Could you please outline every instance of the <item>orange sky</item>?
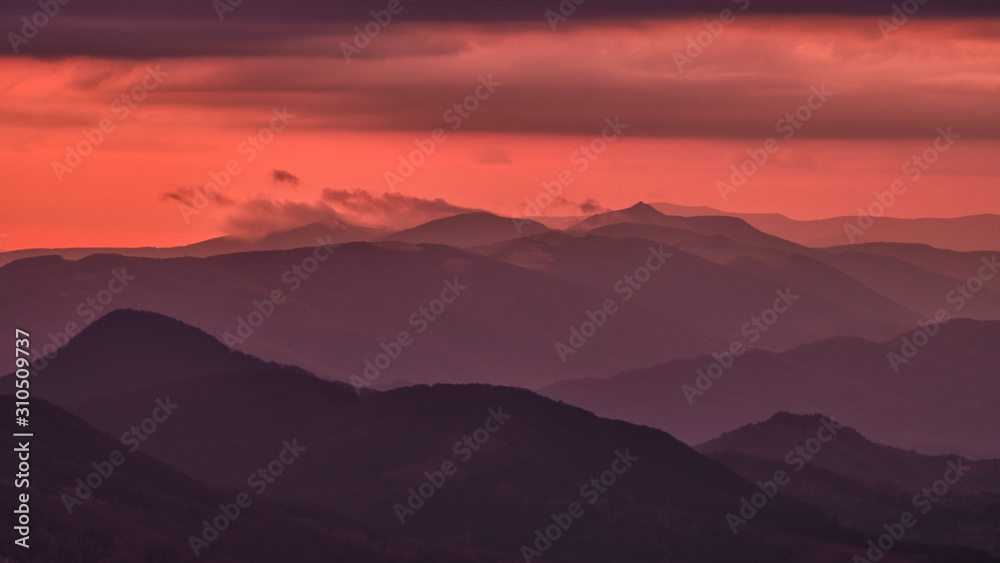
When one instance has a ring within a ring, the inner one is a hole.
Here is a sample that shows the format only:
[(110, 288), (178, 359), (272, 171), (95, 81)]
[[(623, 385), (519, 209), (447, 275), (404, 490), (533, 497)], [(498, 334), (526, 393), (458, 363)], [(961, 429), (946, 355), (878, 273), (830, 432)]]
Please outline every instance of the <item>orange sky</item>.
[[(907, 217), (1000, 213), (1000, 103), (1000, 24), (995, 20), (914, 20), (885, 40), (873, 18), (741, 17), (679, 73), (673, 53), (684, 50), (687, 38), (704, 30), (700, 19), (580, 23), (557, 33), (527, 25), (393, 24), (350, 64), (340, 54), (345, 30), (287, 40), (279, 55), (199, 56), (144, 59), (84, 57), (44, 59), (0, 55), (1, 120), (0, 157), (4, 201), (0, 216), (0, 251), (32, 247), (179, 245), (226, 233), (285, 227), (345, 210), (320, 199), (322, 190), (364, 190), (376, 196), (389, 190), (384, 174), (439, 126), (448, 136), (396, 190), (402, 194), (510, 215), (525, 213), (524, 201), (568, 168), (574, 181), (563, 189), (564, 201), (543, 210), (550, 215), (580, 215), (583, 202), (616, 209), (644, 200), (812, 218), (850, 214), (904, 174), (903, 163), (932, 146), (940, 127), (962, 135), (887, 213)], [(740, 190), (723, 201), (716, 185), (770, 136), (780, 140), (780, 148)], [(185, 222), (177, 206), (235, 159), (241, 171), (216, 200)], [(833, 93), (787, 141), (774, 129), (779, 120), (809, 100), (811, 87), (823, 85)], [(629, 127), (583, 170), (571, 156), (617, 116)], [(273, 108), (285, 108), (295, 116), (251, 162), (239, 145), (271, 121)], [(53, 172), (53, 161), (66, 163), (67, 145), (77, 145), (104, 120), (114, 127), (72, 171)], [(498, 81), (454, 131), (445, 111), (475, 92), (481, 78)], [(373, 208), (350, 221), (404, 223)], [(130, 108), (113, 100), (134, 91), (145, 98)], [(289, 171), (299, 182), (275, 182), (274, 170)], [(147, 68), (162, 69), (161, 83), (147, 77)]]

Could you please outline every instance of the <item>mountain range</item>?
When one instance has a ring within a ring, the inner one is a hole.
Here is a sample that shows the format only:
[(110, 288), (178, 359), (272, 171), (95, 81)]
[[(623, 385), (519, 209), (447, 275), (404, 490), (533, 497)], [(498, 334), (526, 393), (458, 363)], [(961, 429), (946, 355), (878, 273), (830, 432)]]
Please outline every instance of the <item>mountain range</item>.
[[(554, 561), (664, 561), (756, 561), (843, 560), (864, 549), (865, 531), (848, 529), (815, 506), (784, 494), (774, 495), (742, 534), (731, 534), (725, 514), (739, 509), (740, 499), (758, 490), (751, 481), (659, 430), (606, 419), (521, 389), (484, 385), (425, 385), (357, 395), (348, 385), (324, 381), (296, 368), (279, 366), (233, 352), (227, 363), (225, 347), (205, 333), (159, 314), (118, 309), (92, 324), (71, 342), (43, 376), (53, 378), (33, 402), (38, 435), (57, 437), (39, 453), (36, 508), (41, 506), (47, 520), (38, 534), (52, 559), (130, 557), (169, 561), (195, 560), (189, 539), (243, 491), (253, 499), (239, 519), (202, 550), (214, 560), (298, 560), (419, 561), (522, 561), (524, 546), (535, 546), (537, 530), (571, 521), (556, 540), (537, 544)], [(75, 480), (127, 443), (110, 438), (148, 418), (164, 403), (173, 409), (124, 462), (73, 515), (62, 508)], [(892, 561), (988, 561), (987, 553), (964, 541), (951, 548), (906, 541), (894, 548)], [(287, 466), (273, 471), (266, 487), (246, 477), (260, 467), (273, 467), (277, 459)], [(58, 390), (71, 378), (87, 384), (88, 397), (67, 396)], [(149, 386), (139, 387), (158, 357), (175, 357), (173, 364), (157, 366)], [(295, 540), (295, 554), (275, 555), (288, 540)], [(205, 368), (191, 351), (198, 351), (216, 363)], [(606, 531), (620, 527), (628, 514), (627, 528), (611, 537)], [(287, 463), (284, 448), (295, 448), (294, 462)], [(432, 493), (410, 500), (422, 486)]]
[[(236, 348), (277, 362), (299, 365), (324, 377), (346, 380), (363, 370), (399, 332), (423, 329), (417, 342), (374, 383), (382, 388), (414, 382), (491, 382), (537, 389), (552, 382), (583, 377), (608, 377), (627, 370), (724, 350), (733, 340), (744, 338), (746, 324), (771, 307), (779, 291), (799, 296), (792, 308), (753, 345), (777, 351), (841, 335), (883, 341), (901, 334), (950, 304), (947, 297), (971, 272), (974, 276), (988, 255), (906, 247), (906, 261), (888, 256), (885, 247), (852, 251), (811, 249), (764, 234), (736, 218), (670, 218), (642, 204), (611, 215), (632, 222), (610, 223), (596, 215), (593, 230), (545, 231), (518, 237), (487, 216), (473, 215), (492, 225), (483, 232), (515, 238), (460, 248), (464, 244), (443, 245), (449, 220), (435, 221), (436, 243), (364, 242), (211, 256), (160, 259), (97, 253), (72, 262), (52, 256), (18, 260), (0, 268), (0, 310), (11, 318), (25, 319), (52, 347), (64, 344), (67, 323), (82, 327), (107, 310), (101, 303), (90, 304), (118, 270), (136, 278), (126, 290), (114, 296), (113, 307), (130, 307), (163, 312), (221, 338), (244, 328)], [(595, 336), (571, 353), (557, 352), (608, 298), (619, 310)], [(952, 315), (989, 320), (1000, 314), (1000, 294), (987, 282), (982, 291)], [(412, 317), (441, 294), (446, 279), (470, 288), (431, 325)], [(277, 289), (285, 299), (259, 328), (244, 326), (247, 317)], [(630, 280), (653, 250), (664, 256), (663, 268), (643, 284)], [(450, 237), (459, 239), (470, 216), (459, 216)], [(320, 262), (311, 257), (317, 251), (332, 258)], [(478, 244), (492, 238), (473, 237)]]
[[(582, 217), (518, 219), (478, 212), (457, 214), (398, 232), (341, 223), (308, 225), (255, 240), (224, 237), (174, 249), (80, 249), (0, 253), (0, 318), (30, 334), (33, 449), (32, 480), (35, 561), (525, 561), (858, 561), (907, 510), (917, 519), (879, 561), (991, 561), (1000, 556), (999, 386), (1000, 286), (989, 217), (940, 220), (962, 232), (950, 238), (921, 220), (878, 220), (861, 243), (847, 244), (825, 225), (641, 202), (631, 207)], [(209, 524), (239, 497), (251, 501), (216, 541)], [(107, 469), (116, 449), (126, 460), (87, 495), (78, 494), (89, 474)], [(0, 492), (13, 505), (15, 482), (3, 476)], [(0, 350), (0, 363), (15, 365), (14, 350)], [(11, 528), (0, 555), (15, 555)]]

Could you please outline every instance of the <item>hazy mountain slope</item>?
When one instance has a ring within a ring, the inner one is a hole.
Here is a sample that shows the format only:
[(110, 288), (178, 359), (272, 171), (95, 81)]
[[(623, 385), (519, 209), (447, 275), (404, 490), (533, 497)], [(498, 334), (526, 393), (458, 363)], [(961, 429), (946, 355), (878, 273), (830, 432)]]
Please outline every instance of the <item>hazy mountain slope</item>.
[[(688, 443), (700, 443), (738, 426), (767, 418), (776, 411), (825, 412), (879, 442), (929, 453), (954, 453), (972, 457), (1000, 457), (1000, 442), (994, 430), (1000, 423), (994, 404), (1000, 399), (996, 367), (1000, 359), (997, 341), (1000, 336), (1000, 323), (952, 320), (895, 374), (886, 355), (902, 353), (903, 341), (899, 338), (880, 344), (852, 338), (836, 338), (799, 347), (780, 354), (758, 351), (749, 352), (731, 362), (723, 355), (723, 361), (729, 366), (714, 380), (705, 375), (698, 386), (699, 370), (707, 371), (716, 360), (711, 356), (671, 362), (657, 367), (629, 372), (609, 379), (563, 382), (541, 390), (542, 394), (591, 410), (599, 415), (662, 428)], [(711, 368), (716, 375), (721, 368)]]
[(672, 245), (679, 249), (699, 256), (751, 276), (773, 280), (777, 285), (789, 285), (822, 298), (838, 307), (857, 315), (912, 323), (918, 318), (918, 314), (891, 300), (896, 295), (890, 292), (879, 293), (850, 276), (816, 258), (817, 253), (809, 249), (802, 249), (806, 254), (791, 253), (775, 249), (744, 245), (722, 235), (702, 236), (694, 233), (661, 226), (630, 223), (621, 223), (591, 230), (594, 235), (620, 237), (636, 237)]
[(718, 216), (698, 216), (686, 217), (665, 215), (651, 206), (641, 202), (627, 209), (607, 212), (594, 215), (574, 226), (570, 230), (589, 230), (618, 223), (627, 222), (662, 226), (691, 231), (705, 236), (722, 235), (747, 245), (791, 251), (795, 251), (801, 248), (799, 244), (765, 233), (753, 227), (742, 219), (736, 217)]
[[(613, 296), (611, 287), (597, 289), (452, 248), (388, 243), (376, 245), (361, 243), (332, 248), (326, 262), (315, 262), (313, 249), (238, 254), (199, 259), (158, 260), (100, 255), (72, 263), (47, 257), (18, 261), (0, 269), (0, 312), (34, 333), (34, 350), (51, 353), (50, 334), (61, 344), (66, 323), (75, 323), (76, 330), (113, 308), (130, 307), (167, 313), (223, 339), (227, 333), (244, 341), (229, 340), (236, 348), (270, 360), (299, 365), (326, 376), (344, 379), (359, 374), (406, 330), (410, 344), (375, 383), (383, 387), (397, 381), (485, 381), (531, 386), (580, 375), (609, 375), (633, 365), (648, 365), (714, 348), (720, 339), (684, 320), (672, 321), (652, 310), (623, 302), (613, 321), (614, 330), (604, 330), (565, 365), (553, 346), (570, 336), (569, 327), (587, 321), (586, 313)], [(113, 273), (122, 269), (135, 280), (109, 304), (96, 309), (87, 302), (106, 290)], [(268, 303), (275, 290), (281, 291), (280, 304)], [(301, 269), (312, 261), (312, 274)], [(658, 345), (666, 340), (672, 343), (669, 349)], [(443, 291), (450, 304), (440, 301)]]
[(962, 252), (938, 248), (924, 244), (898, 243), (865, 243), (860, 244), (836, 246), (823, 248), (824, 252), (837, 254), (844, 253), (862, 253), (876, 255), (908, 262), (925, 270), (949, 277), (965, 278), (975, 274), (983, 264), (982, 259), (989, 260), (997, 253), (992, 251), (978, 252)]
[[(985, 320), (1000, 320), (1000, 274), (993, 272), (980, 260), (958, 266), (946, 274), (938, 273), (946, 270), (942, 264), (930, 271), (907, 260), (884, 255), (853, 251), (848, 248), (830, 252), (826, 250), (812, 254), (816, 259), (836, 268), (884, 295), (892, 296), (895, 300), (920, 313), (925, 318), (932, 318), (938, 310), (944, 308), (953, 315)], [(979, 292), (967, 292), (972, 298), (959, 293), (972, 277), (977, 279), (972, 288), (980, 288)], [(986, 280), (977, 277), (982, 272), (992, 279)], [(961, 303), (961, 310), (954, 310)]]
[[(788, 269), (753, 267), (749, 264), (723, 265), (646, 239), (588, 236), (572, 236), (562, 233), (547, 233), (476, 250), (489, 253), (489, 257), (517, 264), (573, 282), (605, 290), (610, 297), (625, 299), (681, 322), (689, 322), (725, 339), (727, 344), (735, 339), (745, 339), (744, 326), (775, 303), (779, 289), (799, 296), (789, 310), (781, 315), (758, 345), (770, 348), (782, 349), (834, 335), (850, 334), (872, 338), (886, 338), (915, 323), (920, 317), (823, 264), (799, 257), (788, 257)], [(631, 279), (661, 247), (671, 257), (653, 263), (658, 269), (633, 291), (625, 275)]]
[[(815, 448), (818, 430), (826, 425), (819, 415), (797, 415), (779, 413), (766, 421), (741, 427), (695, 448), (751, 480), (769, 480), (780, 467), (792, 474), (791, 482), (781, 491), (826, 510), (846, 525), (867, 531), (875, 536), (884, 533), (883, 524), (898, 522), (900, 511), (907, 510), (915, 514), (919, 525), (907, 531), (907, 538), (926, 543), (963, 545), (989, 551), (1000, 557), (1000, 460), (970, 461), (955, 455), (926, 456), (870, 442), (850, 427), (839, 428), (833, 436), (828, 429), (820, 436), (828, 441)], [(951, 483), (937, 502), (918, 496), (914, 505), (914, 496), (946, 477)], [(798, 448), (807, 449), (804, 456)]]
[[(864, 234), (857, 237), (855, 242), (862, 243), (886, 242), (926, 244), (937, 248), (964, 251), (1000, 250), (1000, 216), (987, 214), (953, 218), (922, 218), (916, 219), (878, 218)], [(857, 226), (858, 217), (846, 216), (815, 220), (794, 220), (780, 214), (770, 213), (732, 213), (705, 207), (692, 207), (663, 203), (652, 203), (653, 207), (667, 215), (697, 216), (710, 215), (739, 217), (760, 231), (809, 247), (827, 247), (847, 244), (851, 242), (845, 232), (844, 223)]]
[(259, 239), (254, 240), (233, 236), (222, 236), (179, 247), (164, 247), (110, 248), (92, 247), (70, 248), (28, 249), (0, 252), (0, 267), (18, 259), (55, 255), (68, 260), (78, 260), (94, 254), (116, 254), (125, 256), (155, 258), (204, 257), (241, 252), (268, 250), (282, 250), (315, 246), (319, 237), (333, 243), (340, 243), (369, 240), (385, 233), (384, 229), (361, 227), (342, 222), (335, 225), (314, 223), (288, 230), (271, 233)]
[[(993, 253), (964, 253), (937, 249), (924, 245), (879, 243), (819, 249), (801, 248), (794, 253), (742, 244), (722, 235), (699, 237), (690, 232), (652, 225), (622, 223), (590, 230), (594, 234), (613, 236), (634, 236), (662, 242), (752, 275), (780, 280), (811, 291), (853, 312), (888, 318), (898, 318), (901, 308), (918, 313), (925, 318), (930, 318), (942, 307), (951, 307), (947, 300), (957, 287), (992, 264)], [(1000, 281), (986, 280), (982, 291), (962, 309), (962, 316), (984, 320), (1000, 319)], [(986, 277), (996, 277), (991, 269), (985, 269)]]
[[(891, 242), (925, 244), (939, 248), (960, 251), (987, 251), (1000, 249), (1000, 216), (991, 214), (981, 214), (954, 218), (922, 218), (918, 219), (880, 218), (862, 236), (858, 236), (854, 242)], [(824, 226), (830, 228), (830, 235), (817, 237), (808, 246), (823, 247), (840, 245), (851, 242), (844, 232), (844, 222), (857, 225), (857, 217), (841, 217), (824, 220)]]
[[(984, 264), (983, 259), (992, 264), (993, 252), (957, 252), (916, 244), (871, 243), (820, 249), (774, 245), (755, 236), (737, 238), (720, 235), (697, 237), (690, 231), (661, 226), (666, 220), (647, 208), (640, 211), (617, 211), (593, 217), (598, 222), (631, 217), (644, 223), (619, 223), (591, 229), (590, 233), (611, 236), (635, 236), (665, 243), (753, 275), (794, 282), (854, 312), (868, 311), (874, 316), (894, 318), (884, 305), (887, 300), (896, 302), (889, 307), (904, 308), (929, 319), (941, 306), (950, 306), (945, 300), (957, 286), (979, 273)], [(987, 282), (984, 291), (961, 312), (963, 316), (985, 320), (1000, 319), (1000, 287)], [(855, 298), (858, 292), (869, 294), (862, 303)], [(690, 217), (690, 221), (711, 219), (707, 217)], [(987, 277), (993, 276), (992, 270), (986, 270)], [(745, 240), (754, 240), (755, 244), (746, 244)], [(845, 291), (853, 285), (852, 292)]]
[[(917, 490), (941, 478), (949, 462), (956, 459), (957, 455), (943, 455), (931, 456), (873, 442), (851, 427), (845, 426), (837, 430), (836, 438), (822, 445), (822, 455), (817, 454), (809, 463), (861, 481), (892, 483), (908, 490)], [(784, 462), (787, 453), (816, 435), (818, 429), (824, 426), (821, 415), (799, 415), (781, 412), (761, 422), (745, 425), (694, 447), (697, 451), (710, 455), (730, 451)], [(986, 492), (1000, 494), (1000, 459), (985, 460), (964, 460), (970, 468), (951, 489), (970, 493)]]

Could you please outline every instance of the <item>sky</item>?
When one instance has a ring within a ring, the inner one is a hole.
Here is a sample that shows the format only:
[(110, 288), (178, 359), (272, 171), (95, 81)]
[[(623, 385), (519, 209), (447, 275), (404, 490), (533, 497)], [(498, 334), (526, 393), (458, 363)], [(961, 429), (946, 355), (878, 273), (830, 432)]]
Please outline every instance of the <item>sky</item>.
[(18, 1), (0, 7), (0, 86), (4, 134), (0, 141), (0, 251), (38, 247), (101, 246), (176, 246), (226, 234), (250, 237), (315, 221), (403, 227), (470, 209), (510, 216), (573, 216), (629, 206), (639, 201), (707, 206), (726, 211), (780, 213), (802, 220), (854, 214), (899, 180), (907, 187), (885, 213), (897, 217), (947, 217), (1000, 212), (1000, 7), (983, 2), (842, 2), (832, 14), (826, 1), (732, 0), (706, 8), (706, 2), (511, 2), (499, 7), (444, 0), (267, 3), (247, 0), (233, 7), (224, 1), (65, 3), (54, 16), (39, 16), (39, 3)]

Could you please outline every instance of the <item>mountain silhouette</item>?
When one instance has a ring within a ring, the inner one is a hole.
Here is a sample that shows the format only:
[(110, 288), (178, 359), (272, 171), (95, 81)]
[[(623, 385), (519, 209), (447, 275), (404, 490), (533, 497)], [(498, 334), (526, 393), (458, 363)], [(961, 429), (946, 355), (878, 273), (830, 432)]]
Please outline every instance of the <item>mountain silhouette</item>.
[[(792, 562), (814, 552), (847, 557), (863, 537), (840, 527), (807, 504), (779, 496), (753, 521), (754, 534), (734, 537), (721, 516), (739, 505), (739, 497), (754, 492), (754, 485), (661, 431), (596, 417), (591, 413), (518, 389), (481, 385), (420, 386), (359, 395), (339, 384), (323, 381), (293, 368), (270, 367), (208, 374), (183, 379), (181, 372), (145, 388), (110, 393), (66, 405), (78, 416), (113, 436), (148, 416), (156, 398), (166, 398), (178, 408), (142, 445), (143, 452), (217, 489), (246, 489), (248, 472), (271, 461), (290, 442), (303, 449), (286, 478), (277, 477), (258, 498), (310, 521), (322, 515), (335, 522), (352, 522), (380, 537), (399, 537), (418, 546), (450, 546), (514, 556), (563, 508), (580, 501), (587, 509), (552, 551), (562, 558), (597, 562), (625, 556), (629, 561), (716, 561), (748, 552)], [(458, 469), (401, 524), (395, 505), (407, 502), (409, 493), (450, 460)], [(145, 322), (157, 333), (167, 323), (155, 316), (125, 311), (130, 322), (111, 322), (90, 327), (79, 337), (116, 339), (121, 331), (141, 332)], [(584, 502), (593, 495), (580, 485), (614, 466), (621, 470), (614, 486), (597, 495), (594, 505)], [(629, 514), (630, 533), (617, 538), (601, 534), (622, 514)], [(465, 435), (476, 435), (479, 427), (489, 436), (467, 453), (452, 446)], [(100, 380), (100, 363), (71, 366), (82, 381)], [(306, 535), (311, 526), (277, 521), (270, 537), (285, 537), (289, 528)], [(182, 342), (201, 341), (205, 336), (195, 328), (172, 324)], [(126, 358), (141, 364), (150, 350), (122, 351)], [(212, 500), (211, 494), (192, 482), (189, 496)], [(54, 426), (81, 427), (67, 417), (51, 416)], [(929, 548), (905, 545), (899, 553), (917, 556)], [(87, 358), (69, 354), (58, 359), (73, 363)], [(191, 521), (197, 523), (204, 511), (191, 508)], [(255, 544), (234, 536), (233, 541), (252, 550)], [(143, 533), (143, 522), (135, 521), (136, 533)], [(786, 537), (794, 537), (797, 547), (787, 546)], [(311, 549), (310, 536), (300, 549)], [(99, 451), (112, 446), (106, 438)], [(779, 542), (783, 555), (774, 555)]]
[[(797, 415), (781, 412), (763, 422), (747, 425), (695, 447), (750, 480), (770, 479), (777, 467), (792, 473), (791, 483), (784, 489), (790, 496), (819, 507), (845, 525), (867, 531), (874, 536), (883, 535), (885, 523), (898, 521), (900, 510), (908, 510), (916, 516), (920, 524), (908, 532), (907, 538), (924, 543), (960, 545), (987, 551), (999, 557), (1000, 502), (1000, 459), (972, 461), (954, 455), (928, 456), (872, 442), (850, 427), (838, 428), (822, 415)], [(938, 481), (946, 484), (947, 492), (941, 496), (925, 497), (920, 491), (942, 485)]]
[[(855, 243), (914, 243), (958, 251), (975, 251), (1000, 250), (1000, 216), (993, 214), (982, 214), (953, 218), (920, 218), (912, 219), (889, 217), (880, 217), (861, 235), (856, 237)], [(796, 220), (777, 213), (731, 213), (707, 207), (693, 207), (664, 203), (652, 203), (654, 208), (668, 215), (695, 216), (728, 216), (741, 218), (761, 231), (806, 246), (820, 248), (847, 244), (850, 240), (845, 232), (845, 224), (858, 226), (858, 216), (843, 216), (812, 220)]]
[(471, 212), (434, 220), (415, 227), (380, 237), (380, 241), (402, 241), (417, 244), (421, 243), (438, 244), (459, 247), (468, 247), (485, 245), (510, 239), (546, 232), (551, 230), (540, 223), (527, 219), (511, 219), (484, 212)]
[[(912, 343), (918, 328), (885, 342), (872, 342), (857, 338), (840, 337), (800, 346), (781, 353), (753, 350), (737, 358), (722, 355), (680, 360), (603, 379), (592, 378), (558, 383), (539, 391), (544, 395), (582, 407), (604, 416), (660, 428), (691, 444), (702, 443), (726, 431), (765, 418), (778, 411), (823, 412), (857, 429), (875, 441), (931, 454), (959, 454), (971, 459), (1000, 457), (1000, 442), (992, 430), (999, 422), (991, 404), (1000, 399), (994, 380), (1000, 355), (995, 343), (1000, 336), (1000, 323), (956, 319), (937, 327), (939, 331), (895, 372), (889, 359), (891, 353), (901, 356), (907, 340)], [(710, 369), (719, 376), (713, 380), (707, 374)], [(709, 368), (724, 363), (729, 369)]]

